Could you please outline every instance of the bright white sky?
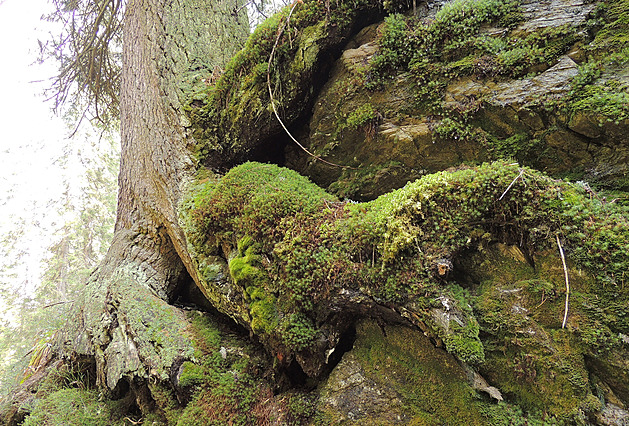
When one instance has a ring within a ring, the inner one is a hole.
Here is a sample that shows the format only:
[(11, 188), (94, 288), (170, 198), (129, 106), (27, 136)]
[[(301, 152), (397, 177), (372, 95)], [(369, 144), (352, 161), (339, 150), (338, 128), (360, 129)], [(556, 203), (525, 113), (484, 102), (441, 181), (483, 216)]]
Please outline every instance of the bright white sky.
[[(47, 213), (47, 208), (52, 200), (59, 198), (63, 190), (63, 172), (55, 160), (62, 155), (68, 130), (62, 120), (50, 113), (50, 103), (45, 103), (41, 94), (44, 85), (30, 82), (44, 80), (54, 74), (54, 64), (30, 66), (36, 61), (38, 50), (37, 38), (46, 38), (45, 24), (39, 20), (49, 6), (45, 0), (0, 0), (0, 55), (1, 59), (0, 71), (0, 238), (18, 228), (20, 222), (35, 223), (39, 226), (26, 226), (27, 234), (19, 238), (19, 245), (16, 249), (25, 253), (21, 260), (18, 281), (28, 280), (30, 286), (34, 285), (38, 275), (38, 261), (44, 254), (51, 241), (54, 224), (59, 218)], [(0, 257), (8, 254), (15, 257), (16, 251), (5, 253), (0, 246)], [(29, 292), (31, 288), (23, 288), (22, 292)]]

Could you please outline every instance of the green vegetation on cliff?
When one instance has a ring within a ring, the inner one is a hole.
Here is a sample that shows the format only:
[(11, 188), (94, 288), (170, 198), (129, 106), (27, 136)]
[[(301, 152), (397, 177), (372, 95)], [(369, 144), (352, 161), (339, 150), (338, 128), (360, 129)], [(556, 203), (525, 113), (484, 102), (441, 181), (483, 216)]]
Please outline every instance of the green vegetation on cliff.
[[(370, 20), (381, 13), (381, 5), (379, 0), (364, 0), (324, 2), (313, 0), (304, 0), (287, 7), (257, 27), (248, 40), (244, 49), (231, 60), (220, 77), (204, 89), (188, 95), (189, 110), (195, 131), (194, 136), (199, 143), (198, 152), (201, 160), (212, 163), (211, 153), (219, 153), (222, 164), (231, 164), (255, 147), (256, 143), (281, 131), (270, 104), (267, 75), (270, 71), (270, 81), (276, 106), (286, 123), (290, 125), (303, 114), (314, 94), (312, 88), (324, 82), (317, 80), (319, 74), (325, 74), (330, 56), (354, 30), (358, 20)], [(272, 51), (274, 59), (269, 63)]]
[[(350, 164), (357, 169), (331, 170), (322, 164), (291, 165), (340, 196), (363, 200), (370, 199), (417, 177), (453, 166), (497, 160), (515, 161), (559, 177), (588, 180), (591, 184), (624, 190), (628, 188), (625, 169), (627, 153), (625, 137), (629, 123), (626, 36), (627, 6), (624, 0), (615, 0), (581, 5), (578, 14), (564, 15), (557, 7), (533, 9), (516, 1), (460, 1), (446, 3), (435, 13), (390, 15), (369, 34), (356, 39), (359, 49), (350, 44), (340, 61), (330, 83), (318, 99), (310, 129), (310, 150), (338, 164)], [(377, 118), (368, 129), (349, 127), (346, 123), (364, 105), (370, 105)], [(609, 159), (608, 149), (615, 149), (619, 154)]]

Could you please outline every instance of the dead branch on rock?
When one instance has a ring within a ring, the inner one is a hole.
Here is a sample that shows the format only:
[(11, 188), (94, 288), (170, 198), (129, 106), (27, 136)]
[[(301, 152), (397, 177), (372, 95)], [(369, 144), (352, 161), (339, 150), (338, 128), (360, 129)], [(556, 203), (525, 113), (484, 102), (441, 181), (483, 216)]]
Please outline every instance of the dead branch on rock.
[(512, 187), (519, 178), (521, 178), (524, 172), (524, 169), (520, 169), (520, 173), (519, 174), (511, 183), (499, 198), (498, 200), (501, 201), (507, 193)]
[(560, 254), (563, 265), (564, 272), (565, 276), (566, 290), (565, 306), (563, 319), (562, 328), (566, 328), (565, 327), (567, 320), (569, 304), (569, 292), (570, 294), (569, 277), (564, 252), (560, 242), (559, 236), (557, 233), (556, 239)]

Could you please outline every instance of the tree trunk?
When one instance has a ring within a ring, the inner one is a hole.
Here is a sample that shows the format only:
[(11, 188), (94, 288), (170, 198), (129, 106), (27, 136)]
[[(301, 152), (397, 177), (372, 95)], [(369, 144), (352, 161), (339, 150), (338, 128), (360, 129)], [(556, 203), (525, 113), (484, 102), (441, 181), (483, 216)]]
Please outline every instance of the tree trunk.
[(248, 33), (248, 21), (236, 13), (237, 0), (130, 0), (125, 11), (121, 103), (121, 136), (122, 143), (117, 217), (113, 241), (104, 260), (88, 281), (65, 327), (58, 333), (60, 358), (95, 360), (96, 384), (110, 389), (135, 390), (137, 403), (142, 409), (146, 402), (146, 387), (142, 385), (149, 379), (167, 380), (174, 361), (192, 356), (192, 345), (186, 333), (187, 322), (183, 313), (169, 304), (181, 284), (196, 278), (177, 213), (182, 189), (194, 173), (193, 141), (187, 134), (185, 118), (180, 101), (180, 85), (191, 70), (221, 66), (241, 47)]

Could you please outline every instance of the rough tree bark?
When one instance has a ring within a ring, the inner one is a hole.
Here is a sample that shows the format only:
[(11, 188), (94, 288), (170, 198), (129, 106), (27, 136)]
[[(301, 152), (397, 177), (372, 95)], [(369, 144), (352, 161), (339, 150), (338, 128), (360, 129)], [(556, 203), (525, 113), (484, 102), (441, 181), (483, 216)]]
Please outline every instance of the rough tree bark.
[[(96, 354), (98, 382), (114, 389), (121, 377), (164, 376), (173, 360), (190, 349), (190, 344), (180, 331), (185, 325), (180, 313), (167, 304), (183, 281), (195, 277), (183, 234), (178, 222), (177, 207), (183, 187), (194, 171), (191, 140), (186, 134), (185, 120), (178, 97), (178, 85), (191, 67), (210, 67), (224, 63), (242, 43), (247, 32), (247, 22), (230, 14), (236, 5), (236, 0), (214, 1), (190, 1), (136, 0), (128, 4), (125, 18), (121, 102), (121, 122), (122, 142), (117, 221), (114, 240), (106, 258), (88, 286), (98, 290), (85, 292), (98, 299), (98, 303), (86, 299), (79, 308), (83, 322), (78, 331), (87, 345), (77, 344), (77, 340), (70, 340), (70, 350), (80, 353), (84, 346)], [(137, 346), (148, 344), (142, 333), (154, 331), (155, 324), (145, 322), (152, 317), (135, 318), (127, 311), (125, 298), (132, 298), (137, 291), (144, 303), (157, 306), (157, 311), (171, 311), (173, 317), (182, 320), (173, 324), (172, 347), (154, 348)], [(92, 318), (95, 306), (104, 311), (101, 317)]]
[[(246, 15), (234, 13), (238, 0), (128, 0), (124, 20), (123, 68), (120, 106), (122, 142), (117, 218), (114, 238), (105, 259), (88, 281), (66, 325), (58, 334), (59, 351), (57, 356), (47, 355), (36, 368), (43, 374), (32, 375), (22, 392), (16, 392), (16, 407), (31, 395), (31, 391), (45, 374), (46, 364), (59, 367), (61, 360), (87, 360), (95, 363), (97, 384), (121, 395), (131, 389), (141, 410), (150, 402), (145, 384), (150, 379), (167, 380), (174, 361), (190, 355), (192, 346), (184, 330), (187, 323), (182, 312), (169, 304), (180, 286), (196, 277), (178, 219), (177, 207), (183, 188), (194, 172), (192, 150), (194, 142), (187, 134), (186, 121), (179, 98), (181, 83), (192, 71), (222, 66), (243, 44), (249, 31)], [(21, 416), (16, 411), (12, 416), (15, 423)]]

